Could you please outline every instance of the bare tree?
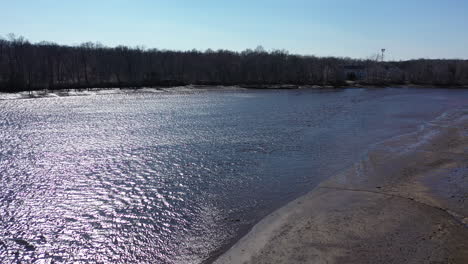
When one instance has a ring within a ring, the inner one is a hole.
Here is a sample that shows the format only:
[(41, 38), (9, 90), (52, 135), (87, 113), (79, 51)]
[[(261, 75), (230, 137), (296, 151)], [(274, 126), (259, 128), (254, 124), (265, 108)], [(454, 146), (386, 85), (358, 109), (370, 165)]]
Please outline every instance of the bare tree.
[(367, 73), (365, 79), (359, 81), (369, 84), (409, 83), (439, 85), (468, 85), (468, 60), (415, 60), (395, 62), (382, 62), (380, 53), (363, 60), (344, 58), (305, 56), (290, 54), (284, 50), (267, 51), (261, 46), (239, 52), (225, 50), (187, 51), (173, 51), (121, 46), (110, 48), (98, 43), (87, 42), (77, 46), (63, 46), (48, 42), (32, 44), (22, 37), (9, 34), (7, 39), (0, 38), (0, 92), (39, 89), (100, 87), (126, 87), (167, 86), (189, 84), (251, 85), (258, 87), (275, 84), (314, 85), (345, 85), (344, 66), (349, 65), (358, 65), (364, 68)]

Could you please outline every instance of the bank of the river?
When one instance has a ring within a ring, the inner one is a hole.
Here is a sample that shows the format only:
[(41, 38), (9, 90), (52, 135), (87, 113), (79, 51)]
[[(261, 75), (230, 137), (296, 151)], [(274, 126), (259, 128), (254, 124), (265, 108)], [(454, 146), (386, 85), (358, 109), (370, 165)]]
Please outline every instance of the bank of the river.
[(260, 222), (244, 237), (214, 263), (468, 263), (468, 166), (468, 109), (448, 112), (432, 122), (419, 131), (390, 139), (372, 147), (364, 159), (342, 173), (322, 183), (308, 194), (292, 202), (271, 214)]
[(403, 85), (399, 84), (393, 84), (373, 85), (354, 83), (348, 83), (348, 84), (336, 86), (330, 85), (307, 85), (279, 84), (273, 85), (267, 84), (245, 85), (247, 84), (234, 85), (186, 85), (178, 86), (156, 87), (115, 87), (103, 88), (99, 87), (81, 88), (72, 88), (68, 89), (64, 88), (48, 89), (36, 89), (28, 91), (24, 91), (8, 93), (0, 92), (0, 99), (10, 99), (31, 98), (46, 97), (69, 96), (81, 96), (99, 94), (132, 93), (167, 93), (196, 92), (217, 90), (224, 91), (234, 91), (254, 89), (263, 90), (289, 90), (306, 89), (323, 90), (332, 89), (367, 88), (425, 88), (464, 89), (468, 89), (468, 86), (443, 86), (407, 84)]
[(135, 88), (94, 88), (72, 89), (39, 90), (10, 93), (0, 93), (0, 100), (18, 99), (41, 98), (48, 97), (73, 96), (104, 95), (115, 94), (127, 94), (150, 93), (160, 94), (169, 93), (191, 93), (196, 92), (211, 91), (215, 90), (220, 91), (237, 91), (246, 90), (248, 89), (238, 86), (201, 86), (187, 85), (189, 86), (165, 87), (161, 87), (157, 88), (153, 87)]

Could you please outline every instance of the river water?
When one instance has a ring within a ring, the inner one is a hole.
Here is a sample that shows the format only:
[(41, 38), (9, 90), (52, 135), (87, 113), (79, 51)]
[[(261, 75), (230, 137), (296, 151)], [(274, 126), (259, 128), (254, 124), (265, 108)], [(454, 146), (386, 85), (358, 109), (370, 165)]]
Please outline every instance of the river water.
[(250, 227), (273, 210), (310, 190), (322, 180), (344, 169), (360, 158), (369, 146), (390, 137), (415, 130), (447, 110), (468, 105), (468, 90), (386, 88), (382, 89), (353, 89), (326, 91), (302, 90), (265, 90), (209, 91), (182, 93), (132, 93), (9, 100), (0, 100), (0, 263), (207, 263), (247, 231)]

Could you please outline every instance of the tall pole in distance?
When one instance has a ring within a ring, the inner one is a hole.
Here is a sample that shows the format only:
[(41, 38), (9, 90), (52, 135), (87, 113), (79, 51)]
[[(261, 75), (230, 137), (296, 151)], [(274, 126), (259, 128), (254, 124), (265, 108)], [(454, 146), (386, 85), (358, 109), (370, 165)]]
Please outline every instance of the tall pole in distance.
[(384, 54), (386, 50), (387, 49), (381, 49), (382, 54), (381, 57), (382, 63), (384, 60)]

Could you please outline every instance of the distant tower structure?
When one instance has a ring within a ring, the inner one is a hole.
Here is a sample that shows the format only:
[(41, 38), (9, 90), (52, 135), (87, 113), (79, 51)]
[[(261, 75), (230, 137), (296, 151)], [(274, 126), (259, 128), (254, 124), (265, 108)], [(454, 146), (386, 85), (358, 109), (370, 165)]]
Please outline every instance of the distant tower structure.
[(381, 54), (382, 52), (381, 58), (382, 63), (384, 60), (384, 55), (386, 50), (384, 47), (382, 50), (381, 48)]

